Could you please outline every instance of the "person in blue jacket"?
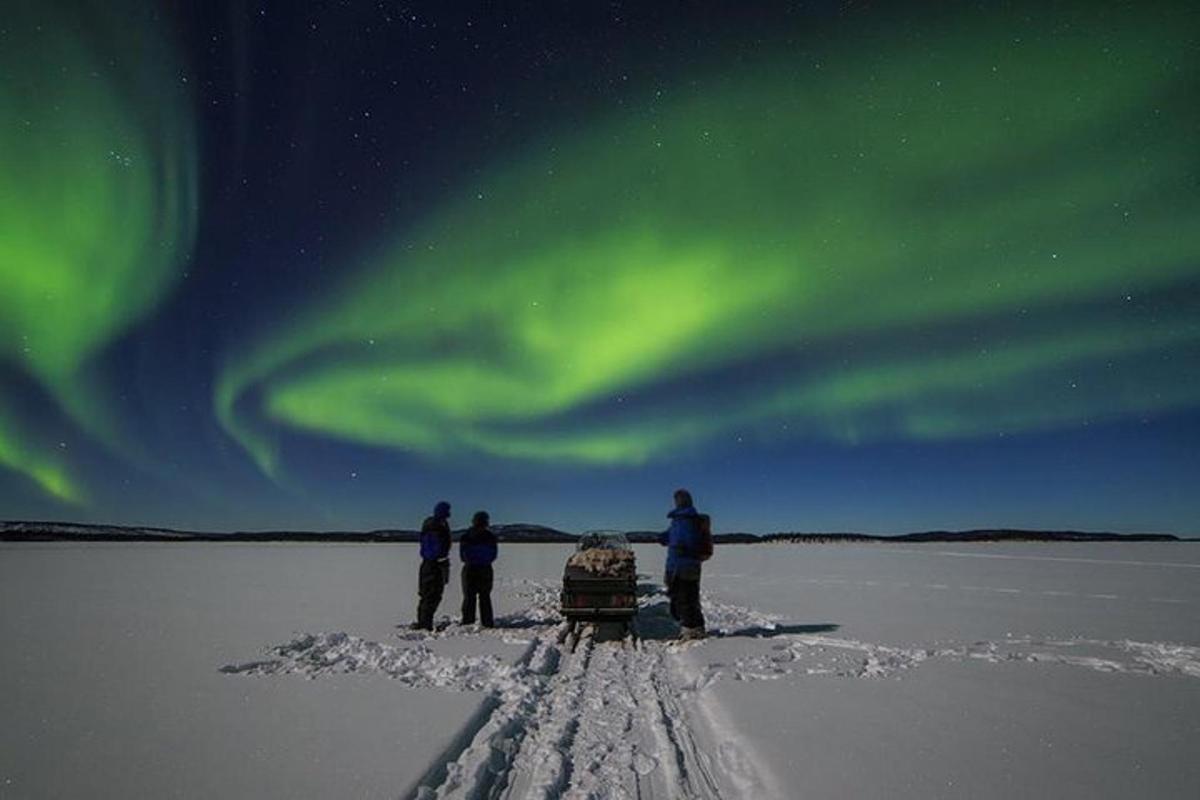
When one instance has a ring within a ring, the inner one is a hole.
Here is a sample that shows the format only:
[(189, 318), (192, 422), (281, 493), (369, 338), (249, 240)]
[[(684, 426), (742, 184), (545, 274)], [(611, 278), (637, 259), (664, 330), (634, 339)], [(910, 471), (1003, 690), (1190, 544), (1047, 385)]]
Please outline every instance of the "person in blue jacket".
[(449, 523), (452, 508), (447, 501), (440, 501), (434, 507), (433, 514), (424, 520), (419, 538), (421, 562), (419, 573), (419, 599), (417, 620), (412, 626), (417, 629), (433, 630), (434, 615), (443, 595), (444, 587), (449, 581), (451, 538)]
[(493, 564), (498, 554), (498, 545), (496, 536), (489, 527), (490, 519), (487, 511), (479, 511), (474, 514), (471, 527), (460, 539), (460, 557), (463, 563), (462, 576), (463, 593), (462, 624), (469, 625), (475, 622), (477, 601), (482, 627), (490, 628), (495, 625), (490, 594), (493, 584)]
[(705, 623), (700, 603), (701, 562), (699, 554), (702, 539), (699, 516), (689, 490), (679, 489), (674, 494), (674, 508), (668, 514), (671, 526), (659, 536), (659, 543), (668, 548), (666, 560), (665, 582), (670, 600), (670, 614), (681, 626), (680, 638), (684, 640), (699, 639), (705, 637)]

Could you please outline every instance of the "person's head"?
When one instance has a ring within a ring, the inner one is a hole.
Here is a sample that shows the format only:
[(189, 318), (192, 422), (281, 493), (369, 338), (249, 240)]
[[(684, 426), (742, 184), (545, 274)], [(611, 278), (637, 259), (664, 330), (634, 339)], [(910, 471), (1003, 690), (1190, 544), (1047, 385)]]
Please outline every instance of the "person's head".
[(472, 521), (472, 525), (477, 528), (485, 528), (489, 526), (490, 522), (490, 517), (487, 511), (476, 511), (473, 516)]
[(439, 502), (434, 506), (433, 517), (440, 519), (448, 519), (451, 515), (451, 504), (444, 500)]
[(690, 507), (694, 505), (692, 497), (688, 490), (682, 488), (676, 490), (674, 493), (674, 502), (676, 508), (681, 508)]

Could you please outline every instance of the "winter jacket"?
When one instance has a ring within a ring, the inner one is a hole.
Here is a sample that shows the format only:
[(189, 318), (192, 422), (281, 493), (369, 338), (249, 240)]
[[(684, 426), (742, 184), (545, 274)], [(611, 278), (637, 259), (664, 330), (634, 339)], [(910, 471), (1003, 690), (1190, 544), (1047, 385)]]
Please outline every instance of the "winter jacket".
[(430, 516), (423, 521), (420, 536), (420, 552), (422, 559), (434, 561), (449, 558), (451, 546), (451, 534), (448, 522), (445, 517)]
[(472, 527), (463, 534), (460, 540), (460, 559), (469, 566), (479, 566), (488, 565), (497, 559), (498, 551), (497, 538), (490, 528), (480, 528)]
[(701, 542), (701, 533), (697, 510), (691, 506), (674, 508), (667, 516), (671, 519), (669, 528), (660, 535), (659, 542), (668, 548), (666, 563), (666, 571), (670, 573), (685, 569), (699, 569), (701, 562), (697, 556)]

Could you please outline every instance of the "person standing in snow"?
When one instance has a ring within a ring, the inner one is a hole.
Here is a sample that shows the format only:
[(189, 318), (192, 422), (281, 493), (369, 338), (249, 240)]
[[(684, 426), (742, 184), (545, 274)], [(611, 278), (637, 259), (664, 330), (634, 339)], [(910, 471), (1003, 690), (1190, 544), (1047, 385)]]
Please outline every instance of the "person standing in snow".
[(490, 519), (487, 511), (479, 511), (474, 514), (471, 528), (460, 538), (460, 557), (463, 563), (462, 576), (463, 591), (462, 624), (469, 625), (475, 622), (477, 600), (480, 620), (483, 627), (490, 628), (494, 626), (493, 611), (490, 594), (493, 584), (493, 564), (498, 554), (497, 538), (489, 526)]
[(432, 515), (423, 520), (420, 536), (420, 554), (422, 559), (419, 572), (419, 599), (417, 621), (412, 625), (416, 629), (433, 630), (434, 615), (443, 595), (444, 587), (449, 582), (451, 538), (449, 523), (452, 508), (447, 501), (441, 501), (436, 504)]
[(700, 604), (701, 553), (702, 535), (699, 514), (695, 508), (690, 491), (680, 488), (674, 494), (674, 509), (668, 513), (671, 525), (659, 537), (660, 544), (668, 548), (665, 571), (665, 582), (670, 600), (670, 614), (681, 626), (680, 640), (702, 639), (705, 635), (705, 623)]

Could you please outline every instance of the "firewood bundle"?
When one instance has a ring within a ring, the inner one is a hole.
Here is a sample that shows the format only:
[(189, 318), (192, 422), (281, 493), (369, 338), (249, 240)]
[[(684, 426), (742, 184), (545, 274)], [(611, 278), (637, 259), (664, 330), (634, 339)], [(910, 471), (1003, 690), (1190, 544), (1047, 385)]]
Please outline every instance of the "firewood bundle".
[(574, 553), (568, 560), (568, 565), (581, 568), (594, 575), (608, 577), (623, 577), (635, 575), (635, 557), (632, 551), (623, 549), (591, 548)]

